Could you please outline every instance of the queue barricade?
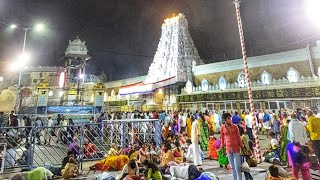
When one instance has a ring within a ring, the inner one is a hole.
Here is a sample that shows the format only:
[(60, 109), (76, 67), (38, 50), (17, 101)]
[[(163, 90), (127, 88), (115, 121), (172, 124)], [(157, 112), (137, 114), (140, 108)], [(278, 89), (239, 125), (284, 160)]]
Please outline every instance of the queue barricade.
[[(110, 120), (99, 123), (87, 123), (65, 126), (54, 126), (50, 127), (46, 126), (40, 127), (31, 126), (19, 127), (4, 127), (0, 128), (2, 132), (0, 139), (0, 143), (5, 143), (6, 145), (4, 164), (4, 173), (9, 172), (13, 168), (26, 168), (31, 169), (38, 166), (44, 166), (48, 165), (55, 166), (61, 166), (63, 158), (66, 157), (68, 150), (72, 149), (70, 144), (73, 143), (78, 147), (73, 149), (77, 155), (77, 160), (82, 168), (82, 163), (86, 161), (96, 161), (102, 159), (106, 155), (113, 144), (117, 144), (119, 148), (124, 150), (134, 144), (140, 144), (144, 143), (149, 144), (155, 142), (159, 148), (161, 145), (161, 124), (159, 119), (126, 119), (124, 120)], [(88, 145), (92, 145), (94, 150), (90, 149)], [(29, 150), (26, 149), (26, 144), (29, 144)], [(24, 160), (26, 155), (28, 157)]]

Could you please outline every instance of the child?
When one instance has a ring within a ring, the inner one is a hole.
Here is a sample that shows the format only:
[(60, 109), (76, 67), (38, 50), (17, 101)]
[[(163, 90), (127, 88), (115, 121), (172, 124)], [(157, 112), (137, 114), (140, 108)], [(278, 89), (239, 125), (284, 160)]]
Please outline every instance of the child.
[(273, 116), (272, 130), (276, 135), (276, 139), (278, 139), (279, 141), (280, 137), (280, 121), (277, 115), (276, 114), (274, 115)]
[(296, 178), (284, 178), (279, 176), (279, 170), (277, 166), (273, 165), (272, 164), (269, 168), (268, 172), (271, 174), (267, 177), (267, 180), (293, 180)]
[(218, 159), (218, 155), (217, 150), (215, 147), (215, 139), (213, 134), (212, 133), (209, 139), (209, 155), (211, 160), (216, 160)]
[(310, 177), (312, 180), (320, 180), (320, 167), (319, 162), (317, 158), (317, 156), (313, 155), (310, 158), (310, 167), (309, 171)]
[(280, 158), (280, 154), (279, 143), (276, 137), (276, 134), (273, 132), (271, 132), (270, 135), (272, 139), (270, 141), (270, 145), (269, 149), (265, 152), (265, 161), (267, 162), (271, 162), (269, 163), (273, 162), (273, 159), (278, 158)]
[[(273, 165), (277, 167), (278, 169), (278, 173), (279, 171), (278, 176), (284, 178), (285, 178), (289, 177), (288, 172), (282, 167), (279, 159), (274, 159), (273, 161)], [(266, 173), (265, 179), (267, 179), (270, 175), (270, 171), (268, 170)]]
[(77, 176), (79, 172), (78, 171), (78, 167), (76, 162), (74, 158), (72, 157), (70, 157), (68, 162), (65, 167), (66, 168), (61, 171), (61, 174), (63, 178), (68, 180)]
[(148, 159), (149, 160), (150, 155), (146, 145), (147, 144), (143, 143), (142, 146), (139, 151), (139, 158), (140, 156), (139, 162), (142, 162), (140, 163), (144, 162), (144, 160)]
[(216, 149), (220, 149), (221, 145), (221, 141), (220, 138), (216, 138), (218, 139), (215, 139), (215, 143), (214, 144)]
[(225, 168), (227, 168), (228, 163), (229, 165), (228, 158), (226, 155), (226, 149), (224, 148), (220, 148), (218, 151), (218, 161), (220, 165), (221, 169), (224, 165)]

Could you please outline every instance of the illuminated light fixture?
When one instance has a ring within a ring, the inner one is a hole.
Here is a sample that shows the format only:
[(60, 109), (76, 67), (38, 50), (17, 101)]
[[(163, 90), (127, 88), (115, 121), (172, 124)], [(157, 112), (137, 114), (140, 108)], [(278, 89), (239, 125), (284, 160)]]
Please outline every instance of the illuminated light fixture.
[(17, 27), (17, 25), (13, 24), (11, 24), (10, 27), (12, 29), (16, 29)]
[(59, 88), (63, 88), (65, 83), (65, 72), (61, 72), (59, 79)]
[(158, 91), (159, 94), (163, 94), (163, 89), (161, 87)]
[(84, 74), (79, 74), (79, 78), (82, 79), (84, 78)]
[(59, 97), (62, 97), (64, 94), (64, 92), (62, 91), (59, 92)]
[(38, 31), (43, 31), (45, 29), (45, 25), (41, 23), (37, 24), (36, 23), (35, 29)]
[(305, 0), (305, 11), (306, 13), (313, 22), (318, 26), (320, 26), (319, 20), (320, 18), (320, 13), (319, 9), (320, 5), (320, 1), (318, 0)]
[(106, 103), (108, 95), (107, 92), (104, 92), (104, 100)]
[(48, 96), (51, 96), (49, 97), (53, 96), (54, 92), (53, 94), (53, 91), (49, 91)]
[(94, 102), (94, 94), (92, 93), (90, 100), (90, 102)]

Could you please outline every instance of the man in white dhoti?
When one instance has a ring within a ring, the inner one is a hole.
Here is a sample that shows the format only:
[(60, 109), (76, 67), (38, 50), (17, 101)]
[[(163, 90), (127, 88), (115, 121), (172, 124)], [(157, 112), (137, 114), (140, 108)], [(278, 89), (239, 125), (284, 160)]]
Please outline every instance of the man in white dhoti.
[(200, 135), (199, 125), (197, 120), (195, 120), (194, 116), (191, 117), (192, 125), (191, 134), (191, 138), (193, 149), (194, 155), (194, 159), (193, 164), (197, 166), (202, 165), (202, 161), (201, 157), (199, 141)]

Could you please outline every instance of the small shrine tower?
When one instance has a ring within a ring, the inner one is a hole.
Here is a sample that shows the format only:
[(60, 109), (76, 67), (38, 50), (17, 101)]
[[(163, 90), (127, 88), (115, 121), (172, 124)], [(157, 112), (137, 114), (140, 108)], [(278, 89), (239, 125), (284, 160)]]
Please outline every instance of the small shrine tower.
[[(73, 102), (77, 103), (78, 105), (81, 100), (81, 96), (82, 92), (81, 83), (84, 83), (85, 75), (85, 70), (86, 62), (91, 58), (88, 54), (87, 46), (85, 45), (85, 41), (81, 41), (77, 36), (75, 40), (71, 41), (72, 40), (69, 40), (69, 44), (65, 52), (64, 63), (64, 65), (66, 69), (66, 85), (68, 85), (64, 88), (69, 90), (68, 95), (68, 103), (69, 105), (74, 104)], [(70, 92), (74, 92), (72, 93), (70, 95)], [(75, 94), (75, 90), (76, 92), (76, 97)]]

